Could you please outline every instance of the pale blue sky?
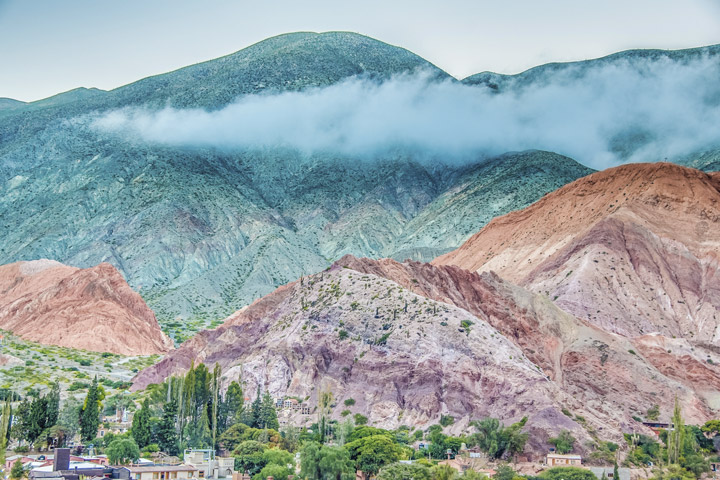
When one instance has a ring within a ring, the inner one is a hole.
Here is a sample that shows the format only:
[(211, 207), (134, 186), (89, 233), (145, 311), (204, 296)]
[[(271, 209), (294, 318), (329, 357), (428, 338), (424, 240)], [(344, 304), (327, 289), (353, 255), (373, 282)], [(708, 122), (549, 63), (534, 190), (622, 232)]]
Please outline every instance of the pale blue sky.
[(486, 70), (513, 74), (541, 63), (592, 58), (630, 48), (683, 48), (720, 43), (720, 0), (449, 0), (432, 2), (420, 0), (368, 0), (348, 2), (327, 0), (283, 1), (93, 0), (0, 0), (0, 96), (30, 101), (81, 86), (111, 89), (138, 79), (231, 53), (267, 37), (293, 31), (347, 30), (361, 33), (411, 50), (459, 78)]

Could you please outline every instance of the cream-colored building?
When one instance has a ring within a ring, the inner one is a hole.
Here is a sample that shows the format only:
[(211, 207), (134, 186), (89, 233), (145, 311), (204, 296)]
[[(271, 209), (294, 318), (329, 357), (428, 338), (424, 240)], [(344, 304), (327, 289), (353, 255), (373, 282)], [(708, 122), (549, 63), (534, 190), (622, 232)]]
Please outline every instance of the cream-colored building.
[(184, 463), (194, 467), (198, 470), (198, 478), (203, 479), (209, 479), (232, 478), (234, 471), (234, 457), (216, 457), (213, 450), (207, 449), (189, 449), (184, 452)]
[(164, 466), (160, 465), (152, 466), (134, 466), (126, 467), (130, 472), (130, 476), (131, 480), (182, 480), (203, 478), (198, 475), (198, 469), (191, 465)]
[(546, 455), (546, 464), (551, 467), (558, 466), (580, 466), (582, 463), (582, 459), (581, 455), (567, 454), (566, 455), (550, 453)]

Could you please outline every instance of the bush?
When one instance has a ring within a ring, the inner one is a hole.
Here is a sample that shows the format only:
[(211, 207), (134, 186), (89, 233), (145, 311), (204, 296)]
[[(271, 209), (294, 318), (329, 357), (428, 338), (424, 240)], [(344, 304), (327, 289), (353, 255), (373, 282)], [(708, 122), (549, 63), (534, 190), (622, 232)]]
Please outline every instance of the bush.
[(24, 454), (29, 452), (29, 447), (25, 445), (23, 445), (15, 448), (14, 451), (17, 454)]
[(146, 454), (150, 454), (160, 452), (159, 445), (155, 443), (151, 443), (142, 449), (142, 453)]
[(341, 416), (344, 417), (345, 417), (352, 413), (351, 412), (351, 411), (346, 409), (341, 412)]
[(14, 462), (10, 472), (10, 478), (14, 480), (18, 480), (24, 476), (24, 472), (23, 465), (21, 459), (18, 458), (15, 463)]
[(597, 480), (597, 477), (589, 470), (576, 467), (554, 467), (542, 472), (539, 476), (540, 479), (547, 480)]
[(441, 415), (440, 421), (440, 425), (444, 427), (450, 426), (450, 425), (454, 424), (454, 417), (450, 415)]
[(646, 411), (646, 418), (649, 420), (654, 421), (658, 420), (660, 413), (659, 405), (655, 405)]
[(353, 398), (349, 398), (345, 400), (344, 403), (345, 406), (351, 406), (355, 405), (356, 402), (355, 401)]
[(562, 430), (558, 436), (548, 440), (549, 443), (555, 446), (557, 453), (562, 454), (566, 454), (572, 451), (575, 439), (568, 430)]
[(349, 335), (347, 331), (343, 329), (344, 330), (340, 330), (338, 335), (340, 340), (344, 340), (344, 339), (348, 338)]
[(404, 480), (408, 479), (417, 480), (430, 480), (432, 477), (431, 470), (428, 466), (416, 463), (412, 464), (392, 463), (382, 468), (377, 477), (378, 480)]
[(357, 412), (354, 416), (354, 421), (357, 426), (359, 426), (366, 425), (368, 421), (367, 417), (358, 413)]

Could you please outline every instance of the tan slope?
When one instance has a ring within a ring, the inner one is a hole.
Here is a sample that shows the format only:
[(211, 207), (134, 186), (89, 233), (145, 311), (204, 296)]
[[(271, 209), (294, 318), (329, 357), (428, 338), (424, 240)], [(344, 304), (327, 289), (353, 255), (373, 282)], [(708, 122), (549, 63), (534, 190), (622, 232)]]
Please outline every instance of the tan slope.
[(144, 355), (166, 353), (173, 348), (171, 340), (162, 332), (153, 313), (138, 294), (131, 289), (117, 270), (109, 264), (105, 263), (86, 269), (70, 267), (51, 260), (37, 260), (0, 266), (0, 328), (8, 330), (25, 339), (42, 343), (93, 351), (110, 352), (128, 355)]
[(434, 260), (433, 264), (452, 264), (474, 271), (493, 271), (536, 292), (545, 294), (564, 310), (611, 331), (630, 336), (658, 333), (667, 336), (688, 336), (698, 343), (717, 343), (720, 339), (717, 313), (720, 308), (720, 273), (717, 266), (720, 252), (720, 176), (667, 163), (630, 164), (596, 173), (578, 180), (548, 195), (528, 208), (495, 219), (458, 249)]

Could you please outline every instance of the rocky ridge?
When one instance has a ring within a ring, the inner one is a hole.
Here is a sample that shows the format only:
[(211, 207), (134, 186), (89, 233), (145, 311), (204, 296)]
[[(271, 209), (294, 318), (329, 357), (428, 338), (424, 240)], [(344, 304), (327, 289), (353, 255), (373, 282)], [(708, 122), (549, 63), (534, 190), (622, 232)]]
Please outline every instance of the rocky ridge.
[(664, 375), (679, 381), (696, 392), (711, 409), (720, 405), (715, 358), (720, 344), (720, 285), (718, 267), (720, 224), (720, 176), (668, 163), (626, 165), (590, 175), (553, 192), (526, 209), (495, 219), (458, 249), (434, 260), (434, 265), (455, 265), (471, 271), (484, 272), (491, 271), (551, 300), (562, 309), (595, 326), (628, 338), (635, 350)]
[(40, 343), (101, 352), (108, 352), (126, 355), (146, 355), (166, 353), (172, 349), (172, 342), (161, 330), (154, 315), (139, 295), (130, 288), (116, 269), (106, 263), (87, 269), (74, 268), (49, 260), (37, 260), (0, 266), (0, 328), (11, 331), (22, 338)]

